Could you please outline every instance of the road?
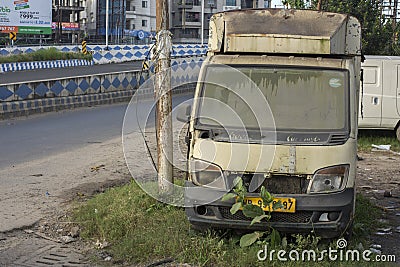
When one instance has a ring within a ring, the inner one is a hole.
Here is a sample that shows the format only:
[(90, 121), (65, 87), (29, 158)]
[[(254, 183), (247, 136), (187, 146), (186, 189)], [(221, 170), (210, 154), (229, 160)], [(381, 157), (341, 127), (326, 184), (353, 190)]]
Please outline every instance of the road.
[(140, 61), (131, 61), (133, 62), (128, 62), (116, 64), (108, 64), (88, 66), (71, 67), (67, 68), (49, 69), (40, 69), (36, 70), (24, 71), (10, 72), (0, 73), (0, 85), (3, 84), (16, 83), (28, 81), (51, 80), (64, 78), (68, 77), (89, 75), (105, 73), (127, 71), (140, 69), (142, 62)]
[[(128, 104), (129, 103), (118, 104), (77, 109), (36, 115), (29, 117), (22, 117), (0, 121), (0, 169), (8, 168), (23, 163), (82, 147), (86, 145), (97, 143), (101, 143), (114, 138), (121, 137), (124, 117)], [(142, 103), (137, 104), (138, 108), (139, 121), (144, 122), (148, 115), (150, 107), (154, 104), (153, 101), (146, 100)], [(186, 95), (182, 96), (173, 96), (173, 102), (174, 106), (190, 98), (190, 96)], [(130, 119), (131, 131), (137, 131), (136, 116), (129, 116)], [(151, 118), (147, 125), (154, 125), (154, 115), (150, 114)], [(136, 104), (133, 104), (129, 111), (136, 112)]]
[(21, 163), (77, 148), (91, 143), (102, 142), (120, 136), (124, 114), (127, 104), (115, 104), (117, 105), (103, 106), (36, 115), (26, 118), (18, 118), (10, 120), (0, 121), (0, 169), (13, 166), (17, 164)]

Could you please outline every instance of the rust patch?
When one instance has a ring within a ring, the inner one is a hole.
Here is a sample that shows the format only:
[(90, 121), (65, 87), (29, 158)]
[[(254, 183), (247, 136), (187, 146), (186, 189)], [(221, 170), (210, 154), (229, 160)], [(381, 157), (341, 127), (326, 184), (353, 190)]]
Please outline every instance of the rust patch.
[[(330, 36), (335, 33), (339, 25), (343, 24), (347, 20), (347, 15), (341, 14), (335, 14), (327, 12), (323, 12), (299, 10), (271, 9), (256, 10), (244, 10), (224, 13), (224, 19), (226, 23), (226, 34), (239, 34), (244, 33), (249, 34), (253, 33), (264, 34), (302, 35), (309, 36)], [(246, 24), (242, 22), (246, 20)]]

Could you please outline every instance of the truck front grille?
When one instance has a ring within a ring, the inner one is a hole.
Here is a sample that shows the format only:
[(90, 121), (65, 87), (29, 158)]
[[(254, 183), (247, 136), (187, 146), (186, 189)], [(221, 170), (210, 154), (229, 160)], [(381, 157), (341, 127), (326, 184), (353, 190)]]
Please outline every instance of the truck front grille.
[[(305, 176), (303, 177), (284, 175), (273, 175), (269, 178), (264, 178), (262, 174), (244, 174), (240, 177), (242, 177), (244, 186), (248, 192), (255, 193), (259, 193), (262, 185), (264, 186), (269, 193), (274, 194), (306, 194), (309, 183), (309, 180)], [(255, 188), (251, 184), (253, 179), (260, 182), (254, 182), (258, 185), (261, 184)], [(234, 180), (234, 177), (229, 177), (228, 181), (229, 180)]]
[(346, 134), (332, 134), (329, 141), (329, 144), (336, 145), (340, 145), (345, 143), (349, 138), (350, 137)]
[[(310, 182), (303, 177), (290, 176), (280, 175), (274, 175), (270, 178), (266, 178), (262, 184), (263, 184), (269, 193), (276, 194), (305, 194), (307, 191), (308, 183)], [(259, 192), (261, 187), (255, 192)]]
[[(271, 217), (270, 222), (276, 222), (297, 223), (308, 223), (310, 220), (312, 216), (313, 212), (311, 211), (297, 211), (299, 212), (291, 213), (281, 213), (275, 212), (271, 213)], [(238, 211), (235, 215), (230, 213), (230, 208), (228, 207), (219, 207), (219, 210), (221, 214), (224, 219), (235, 220), (247, 221), (251, 221), (252, 219), (245, 216), (243, 215), (242, 211)]]

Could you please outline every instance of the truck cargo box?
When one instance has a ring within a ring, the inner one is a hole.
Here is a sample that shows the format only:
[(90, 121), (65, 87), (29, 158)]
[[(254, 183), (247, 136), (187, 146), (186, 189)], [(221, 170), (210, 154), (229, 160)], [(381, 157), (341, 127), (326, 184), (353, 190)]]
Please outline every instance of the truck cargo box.
[(255, 9), (257, 10), (233, 11), (225, 12), (214, 15), (211, 19), (210, 26), (209, 51), (216, 53), (277, 53), (333, 55), (361, 55), (361, 45), (359, 41), (361, 29), (359, 22), (354, 18), (348, 15), (335, 13), (306, 10), (268, 9)]

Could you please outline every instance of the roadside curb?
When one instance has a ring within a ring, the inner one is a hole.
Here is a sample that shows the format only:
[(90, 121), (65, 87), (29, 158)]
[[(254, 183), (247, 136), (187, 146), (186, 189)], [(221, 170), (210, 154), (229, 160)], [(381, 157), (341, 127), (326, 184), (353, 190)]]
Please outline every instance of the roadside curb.
[[(94, 106), (98, 105), (129, 102), (138, 90), (139, 89), (132, 89), (130, 90), (118, 91), (112, 92), (86, 95), (63, 97), (57, 97), (42, 99), (38, 99), (0, 103), (0, 120), (2, 120), (17, 117), (26, 116), (39, 113), (51, 112), (77, 108)], [(152, 89), (140, 89), (138, 97), (140, 101), (154, 99), (154, 93)], [(173, 89), (172, 95), (191, 93), (193, 93), (194, 89), (193, 85), (184, 85), (177, 88)]]
[(136, 90), (130, 90), (96, 94), (65, 97), (56, 97), (52, 98), (18, 101), (14, 101), (11, 103), (2, 103), (1, 105), (0, 120), (16, 117), (25, 116), (38, 113), (57, 111), (76, 108), (79, 107), (85, 107), (97, 105), (117, 103), (118, 102), (128, 102), (136, 91)]
[(94, 61), (93, 60), (89, 61), (84, 59), (71, 59), (69, 60), (65, 60), (43, 61), (24, 62), (10, 63), (4, 63), (0, 64), (0, 73), (3, 72), (9, 72), (27, 70), (43, 69), (58, 68), (70, 67), (83, 66), (90, 66), (94, 65)]

